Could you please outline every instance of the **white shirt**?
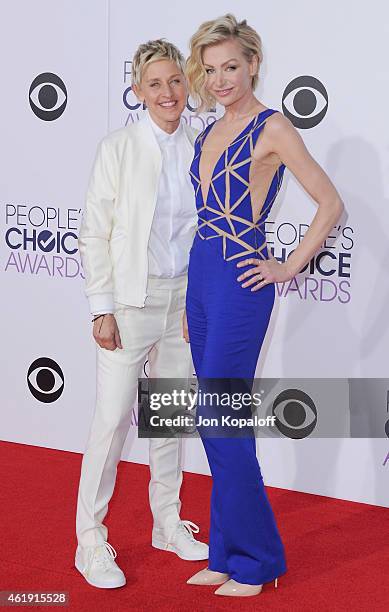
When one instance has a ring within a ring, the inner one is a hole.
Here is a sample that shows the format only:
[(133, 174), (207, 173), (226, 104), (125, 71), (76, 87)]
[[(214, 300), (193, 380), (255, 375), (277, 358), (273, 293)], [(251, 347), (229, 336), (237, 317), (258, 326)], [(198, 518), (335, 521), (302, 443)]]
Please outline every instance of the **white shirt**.
[(189, 168), (183, 166), (181, 148), (185, 146), (185, 136), (181, 119), (179, 126), (174, 133), (169, 134), (160, 128), (152, 119), (149, 113), (146, 113), (161, 150), (162, 158), (162, 168), (158, 188), (157, 199), (148, 246), (149, 276), (164, 278), (171, 278), (185, 274), (188, 266), (189, 252), (193, 239), (197, 216), (193, 187), (190, 180)]

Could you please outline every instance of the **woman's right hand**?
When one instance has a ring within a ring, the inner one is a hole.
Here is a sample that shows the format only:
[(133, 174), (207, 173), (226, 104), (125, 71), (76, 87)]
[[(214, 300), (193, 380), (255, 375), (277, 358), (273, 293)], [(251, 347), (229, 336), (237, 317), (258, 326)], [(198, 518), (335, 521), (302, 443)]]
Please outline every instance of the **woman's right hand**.
[(93, 326), (93, 336), (98, 345), (102, 348), (113, 351), (117, 348), (123, 349), (120, 336), (120, 335), (116, 320), (113, 314), (109, 313), (95, 320)]

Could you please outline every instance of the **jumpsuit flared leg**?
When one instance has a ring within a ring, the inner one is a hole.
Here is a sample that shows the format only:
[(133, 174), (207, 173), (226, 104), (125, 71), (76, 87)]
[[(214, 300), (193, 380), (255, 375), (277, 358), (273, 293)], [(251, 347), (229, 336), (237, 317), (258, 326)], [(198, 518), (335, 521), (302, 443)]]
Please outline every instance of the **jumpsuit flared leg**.
[[(186, 305), (190, 340), (193, 360), (199, 383), (199, 391), (215, 390), (215, 380), (219, 390), (226, 390), (231, 394), (231, 388), (247, 388), (247, 382), (254, 378), (256, 366), (263, 340), (265, 336), (274, 302), (274, 285), (268, 285), (259, 291), (251, 293), (249, 289), (243, 289), (236, 279), (242, 271), (236, 268), (236, 262), (226, 262), (208, 242), (196, 238), (191, 251)], [(211, 509), (209, 569), (225, 573), (240, 583), (261, 584), (271, 581), (286, 571), (284, 550), (265, 489), (256, 453), (254, 430), (246, 431), (243, 436), (220, 428), (214, 431), (207, 427), (198, 427), (208, 459), (213, 480)], [(206, 401), (197, 406), (197, 418), (215, 416), (215, 408)], [(235, 413), (230, 404), (223, 412)]]

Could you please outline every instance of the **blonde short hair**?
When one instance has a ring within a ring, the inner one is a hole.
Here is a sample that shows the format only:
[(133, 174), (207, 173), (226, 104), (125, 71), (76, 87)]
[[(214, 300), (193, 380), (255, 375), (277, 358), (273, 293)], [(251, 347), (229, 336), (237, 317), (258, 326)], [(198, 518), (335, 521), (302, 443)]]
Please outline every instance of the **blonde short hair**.
[(211, 109), (215, 104), (215, 99), (205, 89), (206, 72), (204, 67), (202, 55), (205, 48), (209, 46), (218, 44), (232, 38), (236, 38), (240, 42), (244, 56), (249, 62), (256, 56), (258, 59), (258, 70), (252, 79), (252, 89), (255, 90), (259, 77), (259, 67), (263, 59), (262, 46), (262, 41), (258, 34), (252, 27), (248, 25), (246, 20), (238, 22), (234, 15), (230, 14), (226, 15), (210, 21), (204, 22), (190, 40), (190, 55), (186, 63), (186, 72), (190, 94), (199, 106), (199, 112)]
[(142, 77), (147, 66), (152, 62), (165, 59), (174, 61), (178, 67), (184, 74), (185, 66), (185, 61), (183, 56), (177, 47), (164, 39), (158, 39), (149, 41), (140, 45), (134, 55), (132, 63), (131, 77), (133, 85), (140, 86)]

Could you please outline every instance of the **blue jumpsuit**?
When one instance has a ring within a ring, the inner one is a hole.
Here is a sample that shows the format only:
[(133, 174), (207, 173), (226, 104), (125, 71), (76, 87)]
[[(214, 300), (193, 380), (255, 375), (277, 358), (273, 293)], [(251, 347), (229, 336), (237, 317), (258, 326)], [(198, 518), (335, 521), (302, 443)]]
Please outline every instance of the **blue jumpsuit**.
[[(251, 257), (267, 259), (268, 255), (265, 237), (265, 221), (281, 185), (285, 166), (281, 164), (275, 173), (258, 220), (254, 222), (249, 185), (249, 173), (253, 149), (268, 117), (276, 111), (267, 109), (257, 115), (222, 153), (213, 171), (209, 191), (204, 202), (202, 193), (199, 166), (203, 143), (213, 125), (209, 125), (196, 139), (194, 157), (190, 171), (195, 192), (198, 221), (197, 231), (190, 254), (186, 304), (189, 334), (194, 366), (201, 390), (235, 391), (251, 388), (261, 347), (266, 333), (275, 297), (274, 284), (269, 284), (255, 292), (250, 292), (251, 287), (243, 288), (237, 278), (247, 268), (236, 268), (236, 262)], [(257, 585), (272, 581), (286, 571), (284, 550), (265, 490), (256, 452), (254, 432), (251, 428), (242, 435), (232, 435), (220, 428), (219, 434), (205, 426), (198, 428), (208, 459), (213, 480), (211, 503), (209, 569), (228, 574), (238, 582)], [(203, 402), (197, 406), (197, 418), (215, 416), (215, 407)], [(224, 413), (235, 411), (225, 408)]]

